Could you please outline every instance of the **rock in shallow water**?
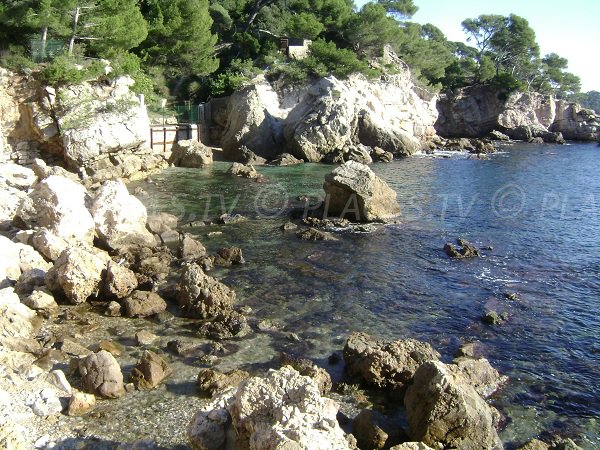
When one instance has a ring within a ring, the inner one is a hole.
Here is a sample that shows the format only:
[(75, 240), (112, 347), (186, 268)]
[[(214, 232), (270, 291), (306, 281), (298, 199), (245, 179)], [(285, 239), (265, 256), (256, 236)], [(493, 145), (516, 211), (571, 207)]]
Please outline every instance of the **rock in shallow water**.
[(140, 290), (134, 292), (123, 301), (127, 317), (148, 317), (165, 311), (167, 306), (165, 300), (156, 293), (148, 291), (138, 291)]
[(338, 167), (325, 177), (324, 189), (326, 194), (325, 207), (325, 215), (343, 217), (356, 221), (381, 221), (395, 217), (400, 214), (400, 208), (396, 200), (397, 194), (366, 165), (353, 161), (349, 161)]
[(121, 369), (115, 358), (108, 351), (102, 350), (96, 353), (93, 353), (79, 361), (78, 366), (81, 377), (87, 390), (91, 393), (109, 398), (118, 398), (125, 394), (125, 389)]
[(235, 299), (235, 292), (225, 285), (216, 279), (205, 274), (203, 270), (196, 264), (190, 264), (185, 267), (180, 278), (178, 290), (178, 301), (183, 310), (192, 316), (198, 317), (206, 319), (216, 317), (219, 313), (231, 310)]
[(133, 370), (131, 376), (132, 381), (138, 389), (151, 389), (155, 388), (173, 373), (171, 368), (163, 358), (152, 351), (145, 350), (140, 360)]
[(485, 402), (469, 382), (459, 371), (455, 371), (439, 361), (431, 361), (421, 365), (415, 373), (413, 384), (408, 388), (404, 400), (411, 436), (415, 441), (419, 441), (431, 446), (441, 443), (444, 447), (458, 448), (466, 450), (499, 449), (503, 447), (496, 430), (498, 423), (499, 413)]
[(427, 343), (411, 339), (398, 340), (390, 342), (379, 340), (365, 333), (353, 333), (347, 340), (343, 353), (347, 371), (351, 375), (360, 377), (367, 383), (380, 388), (399, 388), (410, 382), (420, 365), (430, 360), (438, 360), (439, 354)]

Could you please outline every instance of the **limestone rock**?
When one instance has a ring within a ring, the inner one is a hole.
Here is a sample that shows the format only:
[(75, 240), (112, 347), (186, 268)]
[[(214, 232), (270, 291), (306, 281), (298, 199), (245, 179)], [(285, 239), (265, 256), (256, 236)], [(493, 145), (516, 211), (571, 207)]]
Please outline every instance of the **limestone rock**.
[(197, 381), (196, 383), (199, 390), (212, 396), (217, 393), (231, 387), (236, 387), (243, 381), (250, 377), (249, 373), (245, 371), (237, 369), (224, 373), (214, 369), (201, 369), (197, 377)]
[(20, 302), (19, 296), (15, 293), (13, 288), (0, 289), (0, 342), (5, 338), (27, 338), (31, 336), (35, 328), (31, 321), (36, 317), (36, 313)]
[(147, 227), (149, 231), (155, 234), (160, 235), (168, 231), (172, 230), (176, 228), (178, 224), (178, 220), (177, 216), (170, 214), (162, 212), (162, 213), (153, 214), (148, 216), (147, 221)]
[(198, 330), (198, 335), (212, 339), (227, 339), (235, 337), (242, 337), (250, 334), (252, 330), (247, 321), (245, 316), (235, 311), (226, 310), (219, 313), (208, 322), (201, 325)]
[(97, 192), (93, 202), (91, 210), (98, 235), (103, 244), (112, 249), (137, 245), (151, 247), (155, 247), (155, 241), (152, 235), (146, 228), (147, 212), (143, 204), (134, 196), (130, 195), (125, 184), (120, 180), (106, 181)]
[(196, 140), (181, 140), (183, 141), (178, 141), (174, 144), (169, 162), (178, 167), (193, 168), (201, 168), (213, 164), (212, 150)]
[(299, 239), (307, 241), (336, 241), (337, 239), (333, 234), (329, 232), (323, 231), (310, 227), (311, 228), (304, 229), (297, 232), (296, 235)]
[(27, 297), (23, 301), (24, 304), (33, 310), (42, 313), (44, 316), (49, 317), (55, 315), (58, 309), (58, 306), (53, 296), (48, 293), (45, 289), (36, 289)]
[(400, 442), (401, 438), (398, 425), (377, 411), (366, 409), (360, 412), (352, 421), (352, 434), (357, 438), (358, 447), (362, 450), (377, 450), (385, 448), (389, 448), (395, 443)]
[(277, 94), (263, 77), (259, 77), (251, 84), (235, 92), (230, 98), (227, 113), (227, 121), (221, 143), (226, 161), (246, 162), (241, 150), (245, 147), (257, 155), (267, 159), (274, 159), (277, 155), (277, 149), (283, 146), (283, 128), (282, 121), (286, 114), (285, 108), (281, 108), (280, 102)]
[(231, 167), (229, 168), (227, 173), (234, 176), (251, 179), (259, 179), (261, 176), (252, 165), (246, 165), (239, 163), (233, 163)]
[(276, 166), (287, 166), (300, 164), (304, 163), (304, 161), (295, 157), (288, 153), (283, 153), (276, 158), (268, 163), (269, 165)]
[(167, 378), (172, 375), (172, 370), (166, 361), (162, 357), (151, 351), (145, 350), (140, 360), (133, 370), (131, 376), (133, 382), (138, 389), (151, 389), (155, 388)]
[(365, 333), (352, 333), (348, 339), (344, 348), (343, 353), (347, 371), (351, 375), (359, 377), (367, 383), (380, 388), (399, 388), (409, 383), (420, 366), (427, 361), (438, 360), (439, 354), (427, 343), (411, 339), (406, 339), (389, 342), (376, 339)]
[(113, 355), (103, 349), (97, 353), (93, 353), (79, 361), (78, 366), (81, 377), (88, 392), (104, 397), (111, 398), (117, 398), (122, 396), (125, 392), (123, 381), (123, 375), (120, 367)]
[(186, 260), (191, 260), (198, 259), (206, 255), (206, 248), (199, 241), (195, 239), (189, 234), (185, 233), (181, 238), (179, 243), (178, 254), (179, 258)]
[(356, 162), (350, 161), (338, 167), (325, 177), (324, 189), (326, 194), (325, 207), (328, 215), (343, 216), (358, 221), (379, 221), (391, 218), (400, 214), (400, 208), (396, 200), (397, 193), (378, 177), (374, 173), (368, 166)]
[[(31, 169), (26, 168), (16, 164), (8, 163), (4, 164), (0, 163), (0, 229), (9, 229), (15, 218), (15, 215), (20, 205), (27, 196), (27, 191), (35, 180), (35, 176)], [(0, 142), (3, 140), (0, 132)]]
[(214, 265), (226, 266), (230, 266), (234, 264), (244, 264), (245, 262), (243, 255), (242, 249), (238, 247), (225, 247), (218, 250), (215, 256), (214, 261)]
[(32, 239), (33, 247), (39, 252), (51, 261), (55, 262), (63, 251), (69, 246), (69, 243), (64, 239), (54, 234), (49, 230), (45, 228), (42, 228), (35, 231)]
[(52, 175), (38, 183), (23, 201), (16, 214), (16, 220), (18, 224), (31, 229), (37, 227), (46, 228), (54, 235), (68, 242), (81, 243), (90, 247), (94, 236), (94, 221), (86, 206), (87, 192), (82, 185), (68, 178), (56, 175)]
[(488, 360), (483, 358), (460, 357), (453, 360), (453, 364), (460, 370), (462, 374), (482, 397), (486, 398), (490, 396), (500, 388), (508, 379), (508, 377), (500, 375), (496, 369), (492, 367)]
[(111, 298), (116, 298), (121, 299), (126, 297), (131, 294), (133, 290), (137, 288), (138, 282), (135, 273), (129, 269), (111, 260), (107, 266), (102, 287), (103, 294)]
[(136, 290), (122, 302), (125, 309), (127, 317), (146, 317), (166, 311), (166, 303), (162, 297), (153, 292)]
[(461, 448), (466, 450), (483, 449), (499, 449), (503, 447), (496, 430), (498, 413), (484, 401), (477, 392), (461, 374), (453, 371), (441, 362), (430, 361), (421, 365), (414, 375), (414, 381), (407, 391), (404, 400), (411, 436), (416, 441), (420, 441), (428, 445), (440, 443), (445, 447)]
[(103, 271), (106, 266), (106, 261), (109, 257), (103, 258), (98, 255), (78, 247), (72, 247), (63, 251), (53, 267), (46, 273), (46, 285), (50, 291), (64, 294), (68, 301), (73, 304), (85, 302), (91, 295), (97, 293), (99, 289)]
[(405, 442), (405, 443), (395, 446), (391, 447), (390, 450), (434, 450), (434, 449), (420, 442)]
[(67, 411), (67, 415), (72, 416), (81, 416), (92, 410), (96, 404), (96, 399), (93, 394), (89, 394), (82, 392), (77, 391), (72, 394), (69, 400)]
[(300, 373), (300, 375), (307, 376), (313, 379), (317, 384), (322, 395), (325, 395), (329, 393), (332, 387), (332, 382), (331, 377), (326, 370), (317, 366), (312, 360), (281, 352), (280, 355), (280, 363), (281, 367), (288, 366), (292, 367)]
[[(338, 406), (333, 400), (321, 397), (316, 383), (288, 366), (276, 371), (270, 370), (264, 378), (255, 377), (247, 379), (236, 389), (230, 389), (215, 397), (211, 403), (194, 415), (188, 427), (188, 438), (193, 450), (222, 448), (226, 445), (237, 445), (241, 448), (271, 449), (278, 448), (292, 448), (302, 450), (325, 450), (335, 449), (342, 450), (351, 448), (336, 420)], [(236, 439), (237, 443), (229, 442), (229, 436)], [(234, 428), (231, 433), (228, 427)]]
[(59, 166), (48, 166), (42, 159), (36, 158), (33, 163), (31, 168), (39, 180), (43, 180), (51, 176), (55, 175), (70, 179), (78, 184), (81, 181), (78, 176), (74, 173), (70, 172), (63, 168)]
[(460, 239), (458, 241), (459, 248), (450, 243), (446, 243), (444, 246), (444, 250), (446, 254), (452, 258), (458, 258), (456, 259), (465, 258), (471, 258), (479, 256), (480, 254), (478, 249), (466, 240)]
[(20, 279), (23, 273), (34, 270), (38, 270), (44, 272), (50, 268), (50, 264), (46, 262), (42, 256), (29, 245), (13, 242), (0, 234), (0, 253), (2, 256), (0, 259), (0, 288), (8, 286)]
[(235, 299), (235, 292), (225, 285), (220, 282), (216, 279), (205, 274), (203, 270), (196, 264), (190, 264), (184, 268), (180, 279), (178, 291), (178, 300), (180, 305), (185, 312), (193, 316), (203, 318), (213, 318), (222, 312), (231, 310)]
[(146, 330), (141, 330), (135, 334), (135, 340), (137, 345), (142, 346), (148, 346), (153, 344), (160, 339), (159, 336), (156, 335)]

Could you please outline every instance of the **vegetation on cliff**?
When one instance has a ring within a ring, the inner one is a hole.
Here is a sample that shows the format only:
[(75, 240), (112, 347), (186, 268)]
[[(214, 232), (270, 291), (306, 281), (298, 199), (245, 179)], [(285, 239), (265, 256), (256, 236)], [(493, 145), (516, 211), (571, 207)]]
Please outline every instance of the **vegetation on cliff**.
[[(534, 32), (525, 18), (517, 16), (486, 15), (465, 19), (462, 24), (469, 37), (469, 44), (449, 41), (440, 29), (430, 24), (423, 25), (409, 21), (419, 8), (410, 0), (373, 0), (358, 9), (351, 0), (11, 0), (0, 4), (0, 45), (2, 49), (2, 64), (10, 66), (32, 66), (34, 61), (43, 64), (42, 76), (51, 84), (76, 82), (83, 78), (100, 75), (106, 69), (100, 58), (111, 61), (112, 75), (129, 74), (136, 80), (135, 90), (157, 98), (172, 96), (181, 100), (198, 99), (228, 94), (262, 70), (271, 78), (293, 83), (330, 74), (343, 78), (357, 71), (373, 77), (399, 69), (382, 58), (385, 45), (392, 50), (411, 68), (415, 79), (432, 88), (449, 89), (476, 84), (491, 84), (506, 90), (532, 90), (571, 99), (580, 89), (579, 77), (567, 72), (568, 61), (555, 53), (541, 56)], [(280, 51), (280, 40), (287, 37), (313, 40), (305, 59), (289, 58)]]

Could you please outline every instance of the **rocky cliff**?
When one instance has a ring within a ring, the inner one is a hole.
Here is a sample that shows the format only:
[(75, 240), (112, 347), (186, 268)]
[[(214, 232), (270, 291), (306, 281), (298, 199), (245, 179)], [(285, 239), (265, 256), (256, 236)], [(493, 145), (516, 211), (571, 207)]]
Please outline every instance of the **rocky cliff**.
[(239, 161), (243, 145), (265, 159), (274, 159), (279, 153), (288, 152), (299, 158), (313, 162), (320, 161), (359, 144), (371, 147), (378, 147), (398, 155), (410, 155), (428, 146), (435, 133), (434, 124), (437, 118), (436, 96), (415, 87), (411, 81), (409, 72), (387, 77), (371, 82), (360, 75), (344, 81), (331, 77), (324, 78), (309, 86), (304, 86), (283, 92), (278, 92), (263, 78), (258, 79), (251, 85), (235, 93), (228, 102), (228, 117), (222, 139), (222, 145), (226, 158)]
[(442, 95), (437, 105), (439, 115), (435, 128), (440, 135), (447, 137), (482, 137), (494, 130), (502, 131), (515, 139), (523, 139), (548, 132), (561, 133), (564, 138), (572, 140), (594, 141), (598, 140), (600, 128), (600, 118), (592, 110), (588, 110), (575, 103), (532, 92), (515, 92), (509, 95), (486, 86), (480, 86), (462, 89), (450, 95)]
[(32, 77), (16, 75), (0, 68), (0, 160), (29, 165), (37, 158), (60, 164), (91, 182), (116, 177), (132, 178), (141, 172), (146, 172), (166, 165), (166, 155), (154, 152), (148, 147), (149, 121), (145, 106), (130, 90), (133, 81), (126, 76), (115, 80), (91, 81), (78, 85), (61, 87), (56, 89), (41, 84)]

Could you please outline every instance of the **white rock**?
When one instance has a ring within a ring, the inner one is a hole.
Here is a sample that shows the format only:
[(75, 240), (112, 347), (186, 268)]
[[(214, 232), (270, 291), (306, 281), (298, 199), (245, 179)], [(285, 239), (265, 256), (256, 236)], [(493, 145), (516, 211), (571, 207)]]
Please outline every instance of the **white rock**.
[(120, 180), (113, 180), (104, 183), (97, 193), (91, 209), (93, 216), (97, 233), (103, 243), (114, 249), (135, 244), (152, 247), (156, 245), (155, 239), (146, 228), (147, 212), (143, 204), (134, 196), (130, 195), (125, 184)]
[(86, 209), (85, 202), (87, 193), (83, 185), (62, 176), (52, 175), (37, 184), (20, 206), (16, 215), (28, 228), (41, 227), (46, 228), (53, 234), (69, 242), (79, 242), (91, 246), (94, 235), (94, 222), (90, 212)]
[(0, 339), (12, 337), (21, 338), (26, 338), (30, 337), (34, 330), (33, 325), (31, 321), (35, 318), (36, 313), (20, 302), (19, 296), (15, 293), (13, 288), (5, 288), (0, 290)]
[(65, 392), (69, 394), (72, 392), (72, 388), (63, 371), (61, 370), (54, 370), (48, 373), (48, 380), (51, 384)]

